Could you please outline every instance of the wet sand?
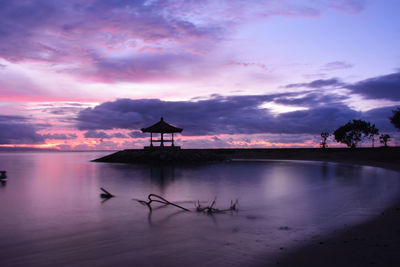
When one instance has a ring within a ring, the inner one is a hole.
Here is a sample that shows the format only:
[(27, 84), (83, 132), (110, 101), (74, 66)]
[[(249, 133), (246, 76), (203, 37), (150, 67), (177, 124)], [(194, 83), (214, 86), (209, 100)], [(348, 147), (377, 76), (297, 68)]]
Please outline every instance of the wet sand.
[[(283, 252), (274, 259), (268, 258), (262, 266), (366, 266), (400, 266), (400, 196), (388, 209), (373, 218), (361, 224), (349, 227), (343, 226), (342, 230), (335, 231), (329, 235), (324, 237), (314, 237), (306, 241), (304, 245), (292, 250), (288, 250), (281, 248)], [(393, 170), (400, 171), (399, 164), (388, 162), (365, 162), (355, 161), (352, 163), (380, 167)], [(339, 159), (335, 161), (343, 161)]]
[(275, 265), (280, 266), (400, 266), (400, 200), (395, 205), (381, 214), (376, 218), (363, 224), (356, 226), (334, 233), (327, 237), (313, 240), (306, 246), (295, 251), (291, 251), (284, 254), (282, 258), (275, 259)]

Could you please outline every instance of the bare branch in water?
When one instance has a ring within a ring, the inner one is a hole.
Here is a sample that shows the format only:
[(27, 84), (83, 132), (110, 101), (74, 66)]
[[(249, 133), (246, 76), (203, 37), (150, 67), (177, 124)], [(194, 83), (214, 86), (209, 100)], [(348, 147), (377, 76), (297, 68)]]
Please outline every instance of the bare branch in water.
[(227, 209), (219, 209), (212, 207), (215, 205), (216, 201), (216, 196), (210, 206), (207, 206), (203, 207), (200, 205), (200, 201), (197, 202), (196, 211), (201, 212), (205, 212), (209, 214), (218, 213), (223, 213), (229, 211), (237, 211), (238, 209), (238, 199), (236, 199), (234, 203), (231, 199), (231, 202), (230, 207)]
[[(229, 209), (218, 209), (213, 207), (216, 203), (216, 196), (209, 206), (201, 206), (200, 201), (197, 201), (196, 211), (199, 212), (205, 212), (209, 214), (218, 213), (223, 213), (229, 211), (238, 211), (238, 199), (234, 200), (236, 201), (231, 200)], [(148, 197), (148, 201), (143, 200), (133, 199), (144, 205), (146, 205), (152, 213), (153, 208), (150, 204), (154, 202), (159, 203), (166, 205), (171, 205), (181, 209), (185, 211), (191, 211), (175, 203), (171, 202), (160, 196), (155, 194), (149, 194)]]
[(100, 197), (106, 199), (108, 199), (114, 197), (114, 195), (113, 195), (109, 192), (103, 188), (99, 188), (105, 193), (100, 194)]
[(160, 196), (155, 194), (149, 194), (148, 197), (148, 201), (140, 200), (136, 200), (140, 203), (147, 206), (150, 210), (151, 212), (152, 210), (151, 203), (154, 202), (155, 202), (167, 205), (171, 205), (186, 211), (191, 211), (181, 206), (171, 202)]

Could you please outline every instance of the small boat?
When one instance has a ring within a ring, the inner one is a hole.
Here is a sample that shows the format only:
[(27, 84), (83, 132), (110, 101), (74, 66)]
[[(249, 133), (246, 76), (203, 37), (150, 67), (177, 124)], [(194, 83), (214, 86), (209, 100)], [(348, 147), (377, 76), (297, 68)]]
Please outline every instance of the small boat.
[(7, 178), (6, 171), (0, 171), (0, 179), (6, 179)]

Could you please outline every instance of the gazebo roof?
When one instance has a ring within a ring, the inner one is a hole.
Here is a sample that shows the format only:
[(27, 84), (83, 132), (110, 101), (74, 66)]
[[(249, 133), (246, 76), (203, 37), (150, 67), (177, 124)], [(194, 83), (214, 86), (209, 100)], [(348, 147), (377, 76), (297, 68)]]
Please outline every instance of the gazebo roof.
[(164, 121), (163, 117), (161, 117), (160, 121), (153, 125), (146, 128), (142, 128), (141, 130), (142, 132), (161, 133), (179, 133), (183, 131), (183, 130), (184, 129), (175, 127), (169, 124)]

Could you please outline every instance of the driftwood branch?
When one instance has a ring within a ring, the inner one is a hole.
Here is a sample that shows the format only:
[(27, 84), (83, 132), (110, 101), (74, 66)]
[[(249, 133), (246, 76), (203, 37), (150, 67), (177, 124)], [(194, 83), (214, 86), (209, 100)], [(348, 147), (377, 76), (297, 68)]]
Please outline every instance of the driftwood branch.
[[(209, 206), (201, 206), (200, 201), (197, 201), (196, 211), (199, 212), (205, 212), (209, 214), (218, 213), (222, 213), (230, 211), (238, 211), (238, 199), (234, 200), (236, 201), (231, 200), (230, 205), (230, 207), (226, 209), (218, 209), (213, 207), (216, 203), (216, 198), (214, 198), (214, 199)], [(148, 197), (148, 201), (143, 200), (133, 199), (135, 200), (142, 204), (147, 206), (152, 213), (153, 208), (150, 204), (154, 202), (166, 205), (171, 205), (181, 209), (185, 211), (191, 211), (175, 203), (171, 202), (160, 196), (155, 194), (149, 194)]]
[(149, 194), (148, 197), (148, 201), (140, 200), (136, 200), (140, 203), (145, 205), (152, 211), (151, 203), (154, 202), (160, 203), (166, 205), (171, 205), (186, 211), (191, 211), (181, 206), (169, 201), (162, 197), (158, 195), (154, 194)]
[(103, 188), (99, 188), (105, 193), (101, 193), (100, 196), (102, 198), (108, 199), (114, 197), (114, 195), (113, 195), (109, 192)]
[(227, 209), (219, 209), (212, 207), (214, 206), (216, 202), (216, 198), (215, 197), (210, 206), (207, 206), (203, 207), (200, 205), (200, 201), (197, 202), (196, 211), (201, 212), (205, 212), (209, 214), (218, 213), (223, 213), (229, 211), (237, 211), (238, 209), (238, 199), (237, 199), (233, 202), (231, 199), (230, 207)]

